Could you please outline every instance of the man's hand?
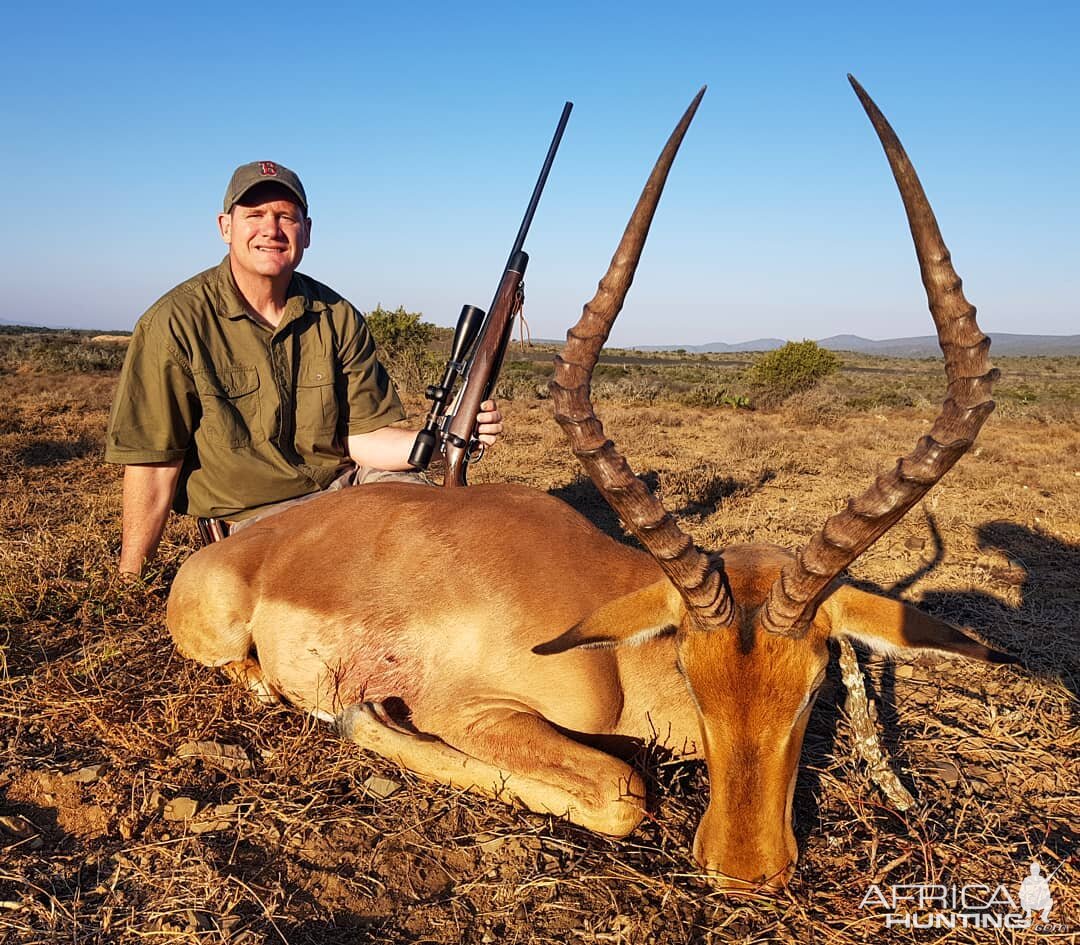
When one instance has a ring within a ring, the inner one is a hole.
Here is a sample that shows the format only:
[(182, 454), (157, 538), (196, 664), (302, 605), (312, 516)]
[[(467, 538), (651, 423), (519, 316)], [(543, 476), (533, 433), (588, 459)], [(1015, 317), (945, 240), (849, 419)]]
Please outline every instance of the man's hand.
[(477, 434), (479, 441), (487, 446), (493, 445), (503, 429), (502, 416), (494, 400), (486, 400), (480, 406), (480, 410), (477, 415)]
[[(368, 433), (350, 435), (347, 440), (348, 455), (358, 465), (393, 471), (405, 471), (413, 468), (407, 463), (418, 431), (394, 427), (385, 427)], [(477, 437), (486, 446), (493, 445), (503, 429), (502, 415), (494, 400), (487, 400), (481, 404), (477, 417)]]

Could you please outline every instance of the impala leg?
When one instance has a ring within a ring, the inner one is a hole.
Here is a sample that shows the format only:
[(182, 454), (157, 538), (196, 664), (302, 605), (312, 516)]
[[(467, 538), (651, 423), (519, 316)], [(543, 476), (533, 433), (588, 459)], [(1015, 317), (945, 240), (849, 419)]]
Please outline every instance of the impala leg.
[(626, 764), (602, 752), (580, 744), (561, 734), (543, 718), (525, 712), (502, 711), (482, 717), (451, 738), (459, 748), (431, 735), (413, 732), (394, 723), (377, 702), (350, 706), (336, 718), (342, 735), (426, 778), (526, 807), (530, 810), (564, 816), (587, 829), (614, 836), (625, 836), (642, 820), (646, 792), (641, 777)]
[(268, 681), (265, 677), (262, 668), (256, 659), (249, 657), (242, 660), (237, 660), (224, 664), (221, 668), (228, 677), (253, 693), (260, 703), (267, 705), (275, 705), (281, 701), (280, 695)]

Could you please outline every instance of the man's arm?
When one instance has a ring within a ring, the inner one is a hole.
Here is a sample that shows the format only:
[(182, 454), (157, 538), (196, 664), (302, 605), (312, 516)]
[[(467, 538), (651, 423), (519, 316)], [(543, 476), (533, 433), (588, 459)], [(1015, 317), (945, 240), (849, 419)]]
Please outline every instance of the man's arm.
[[(350, 435), (347, 440), (348, 455), (356, 464), (391, 471), (402, 471), (411, 469), (408, 460), (418, 431), (389, 427), (384, 427), (368, 433)], [(495, 401), (489, 400), (481, 404), (481, 409), (477, 416), (477, 432), (479, 440), (486, 445), (494, 444), (503, 427), (501, 414)]]
[(118, 568), (121, 574), (139, 576), (145, 563), (154, 555), (160, 541), (176, 490), (180, 475), (182, 459), (170, 462), (125, 465), (123, 487), (123, 515), (122, 546)]

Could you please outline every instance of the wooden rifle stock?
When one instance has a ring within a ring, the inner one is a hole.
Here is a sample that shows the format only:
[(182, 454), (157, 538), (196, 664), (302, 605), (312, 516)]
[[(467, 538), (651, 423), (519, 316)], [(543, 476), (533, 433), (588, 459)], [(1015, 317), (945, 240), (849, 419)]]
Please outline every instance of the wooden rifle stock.
[(457, 402), (455, 412), (446, 432), (444, 449), (446, 465), (443, 485), (449, 487), (466, 486), (466, 470), (478, 412), (482, 403), (492, 395), (510, 338), (514, 316), (518, 308), (528, 256), (525, 252), (519, 250), (507, 265), (474, 352), (468, 375)]

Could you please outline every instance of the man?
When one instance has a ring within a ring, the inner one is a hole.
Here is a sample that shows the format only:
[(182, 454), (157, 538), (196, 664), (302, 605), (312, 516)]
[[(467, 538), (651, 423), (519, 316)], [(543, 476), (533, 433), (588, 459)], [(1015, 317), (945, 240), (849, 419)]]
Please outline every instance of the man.
[[(231, 178), (217, 225), (229, 251), (222, 263), (171, 290), (143, 315), (136, 327), (120, 379), (107, 431), (106, 462), (124, 464), (121, 574), (139, 574), (158, 546), (170, 509), (200, 517), (202, 534), (218, 537), (324, 490), (386, 478), (418, 479), (407, 462), (416, 432), (389, 426), (405, 416), (393, 385), (377, 358), (372, 337), (357, 311), (336, 292), (296, 271), (310, 242), (311, 223), (304, 189), (296, 173), (274, 162), (256, 162), (239, 167)], [(492, 444), (503, 426), (494, 401), (486, 401), (477, 417), (480, 442)]]

